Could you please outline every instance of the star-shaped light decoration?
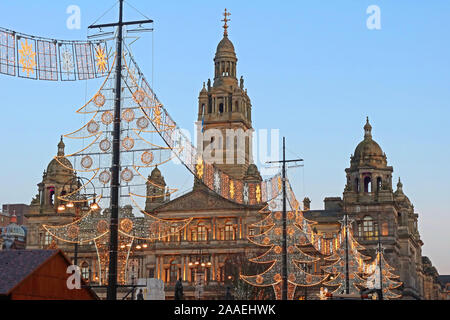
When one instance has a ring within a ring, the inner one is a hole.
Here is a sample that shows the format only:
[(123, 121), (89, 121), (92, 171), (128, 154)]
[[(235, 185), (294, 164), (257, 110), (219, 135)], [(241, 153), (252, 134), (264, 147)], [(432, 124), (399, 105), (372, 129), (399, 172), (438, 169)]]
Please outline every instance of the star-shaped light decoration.
[(20, 58), (19, 61), (22, 67), (22, 71), (27, 73), (27, 77), (34, 73), (34, 69), (36, 66), (36, 57), (35, 59), (36, 54), (33, 50), (33, 48), (32, 43), (28, 44), (28, 39), (25, 39), (25, 41), (21, 43), (21, 49), (19, 49)]

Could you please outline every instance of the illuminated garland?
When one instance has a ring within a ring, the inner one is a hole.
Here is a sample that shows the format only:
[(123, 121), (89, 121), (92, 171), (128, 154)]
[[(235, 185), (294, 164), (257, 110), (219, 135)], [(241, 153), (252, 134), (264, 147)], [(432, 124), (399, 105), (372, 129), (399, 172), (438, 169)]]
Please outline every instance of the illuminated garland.
[[(248, 236), (249, 241), (261, 247), (268, 248), (265, 253), (257, 257), (250, 259), (250, 262), (261, 264), (271, 264), (264, 272), (254, 275), (241, 275), (240, 278), (251, 285), (258, 287), (267, 287), (272, 286), (274, 290), (276, 298), (281, 300), (281, 287), (283, 282), (282, 275), (282, 262), (283, 223), (281, 210), (282, 204), (280, 193), (281, 186), (278, 183), (274, 185), (278, 191), (278, 197), (271, 201), (260, 213), (268, 216), (251, 226), (262, 231), (256, 235)], [(326, 278), (322, 276), (306, 272), (308, 265), (312, 270), (312, 264), (318, 261), (320, 257), (315, 257), (305, 253), (302, 249), (309, 244), (307, 235), (311, 229), (310, 222), (303, 217), (303, 213), (296, 207), (289, 206), (287, 214), (287, 255), (288, 253), (287, 265), (288, 298), (293, 299), (295, 292), (296, 286), (307, 287), (316, 286)], [(321, 253), (316, 252), (318, 256)]]
[[(375, 258), (369, 269), (370, 274), (365, 277), (366, 281), (366, 287), (370, 289), (375, 288), (382, 288), (383, 294), (383, 299), (398, 299), (402, 297), (402, 295), (395, 293), (394, 290), (398, 289), (403, 283), (397, 280), (401, 278), (392, 272), (396, 269), (389, 265), (385, 259), (383, 252), (377, 249), (377, 253)], [(380, 287), (380, 261), (381, 263), (381, 268), (382, 274), (381, 281), (382, 283)]]
[(104, 77), (109, 69), (109, 61), (111, 57), (111, 53), (107, 47), (107, 42), (104, 40), (92, 41), (78, 41), (58, 40), (39, 37), (24, 34), (9, 30), (4, 28), (0, 28), (0, 74), (25, 78), (52, 81), (65, 81), (86, 80)]
[[(365, 262), (371, 258), (363, 255), (359, 251), (365, 249), (354, 238), (351, 231), (349, 222), (346, 226), (343, 222), (340, 234), (345, 239), (345, 234), (348, 229), (348, 261), (346, 261), (346, 250), (345, 245), (340, 245), (331, 257), (326, 258), (326, 260), (330, 260), (334, 263), (321, 268), (327, 273), (328, 278), (324, 285), (329, 287), (328, 289), (331, 293), (340, 292), (346, 292), (346, 276), (348, 271), (349, 279), (349, 285), (348, 290), (350, 294), (359, 294), (360, 288), (365, 286), (365, 271), (367, 271), (367, 266)], [(344, 239), (341, 244), (346, 244)]]

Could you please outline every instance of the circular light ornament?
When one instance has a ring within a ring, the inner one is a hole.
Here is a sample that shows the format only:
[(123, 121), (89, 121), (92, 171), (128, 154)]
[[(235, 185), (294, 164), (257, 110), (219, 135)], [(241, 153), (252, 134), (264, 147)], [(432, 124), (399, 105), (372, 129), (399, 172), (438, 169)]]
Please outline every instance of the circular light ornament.
[(275, 274), (273, 280), (274, 278), (274, 281), (278, 282), (282, 280), (282, 278), (280, 274)]
[(79, 227), (75, 225), (73, 225), (68, 228), (67, 235), (70, 237), (68, 238), (74, 239), (78, 237), (79, 231)]
[(145, 97), (145, 92), (142, 90), (138, 90), (133, 93), (133, 98), (136, 103), (140, 104), (144, 101)]
[(104, 184), (105, 184), (109, 183), (111, 179), (111, 175), (110, 172), (109, 172), (105, 170), (105, 171), (102, 172), (99, 176), (99, 180)]
[(122, 180), (126, 181), (124, 182), (128, 182), (132, 181), (132, 180), (134, 176), (132, 171), (128, 169), (126, 169), (122, 171), (121, 176)]
[(275, 215), (275, 219), (277, 220), (281, 220), (282, 218), (282, 213), (280, 212), (276, 212)]
[(132, 230), (133, 226), (133, 222), (130, 219), (126, 218), (121, 220), (120, 225), (121, 230), (127, 233), (128, 233)]
[(135, 115), (134, 111), (130, 109), (126, 109), (122, 114), (122, 119), (127, 122), (131, 122), (135, 119)]
[(282, 248), (280, 246), (276, 246), (274, 249), (274, 252), (279, 255), (280, 254), (282, 253)]
[(292, 274), (292, 273), (288, 276), (288, 280), (291, 282), (295, 282), (296, 278), (295, 274)]
[(100, 92), (95, 96), (94, 101), (94, 102), (98, 107), (102, 107), (105, 104), (106, 100), (105, 96), (101, 93)]
[(145, 116), (140, 118), (137, 121), (137, 127), (142, 130), (147, 129), (149, 127), (149, 123), (150, 124), (148, 119)]
[(101, 118), (102, 122), (102, 123), (106, 125), (111, 125), (109, 124), (113, 123), (114, 118), (112, 113), (108, 111), (104, 113), (103, 114)]
[(149, 152), (144, 152), (141, 157), (141, 159), (142, 163), (148, 165), (152, 163), (154, 159), (154, 157), (153, 153)]
[(134, 139), (130, 138), (131, 137), (126, 137), (122, 142), (122, 144), (123, 148), (129, 151), (130, 150), (134, 148), (135, 144), (135, 143)]
[(107, 139), (105, 139), (100, 142), (99, 146), (101, 150), (101, 151), (106, 152), (108, 152), (111, 148), (111, 142)]
[(90, 169), (92, 167), (93, 163), (93, 161), (91, 157), (90, 156), (86, 156), (82, 158), (81, 163), (82, 167), (85, 169)]
[(290, 246), (287, 248), (287, 252), (290, 254), (294, 254), (295, 250), (295, 247), (294, 246)]
[(108, 231), (108, 223), (104, 220), (100, 220), (97, 224), (97, 231), (102, 234)]
[(100, 128), (98, 123), (96, 121), (92, 121), (88, 123), (87, 128), (88, 132), (92, 134), (94, 134), (98, 132)]
[(256, 278), (256, 283), (260, 285), (263, 283), (264, 279), (261, 275), (258, 275)]

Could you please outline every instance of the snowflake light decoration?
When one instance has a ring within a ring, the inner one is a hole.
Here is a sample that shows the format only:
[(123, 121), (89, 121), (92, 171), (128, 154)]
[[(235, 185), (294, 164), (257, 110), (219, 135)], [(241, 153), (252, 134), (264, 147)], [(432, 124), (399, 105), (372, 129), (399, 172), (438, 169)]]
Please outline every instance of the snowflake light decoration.
[(36, 66), (36, 57), (35, 59), (36, 54), (33, 50), (32, 43), (28, 44), (28, 40), (26, 38), (25, 42), (21, 42), (21, 49), (19, 49), (20, 58), (19, 61), (22, 67), (22, 71), (27, 73), (27, 77), (34, 73), (34, 69)]

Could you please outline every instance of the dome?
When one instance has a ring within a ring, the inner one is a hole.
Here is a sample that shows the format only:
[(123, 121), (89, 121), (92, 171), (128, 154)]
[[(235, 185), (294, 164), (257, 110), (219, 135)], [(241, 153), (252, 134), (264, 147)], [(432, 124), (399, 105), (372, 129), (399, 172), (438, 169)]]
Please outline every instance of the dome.
[(155, 167), (155, 168), (151, 173), (151, 178), (158, 178), (162, 176), (161, 171), (157, 168), (159, 167)]
[(20, 237), (24, 238), (26, 234), (25, 230), (20, 226), (14, 223), (11, 223), (3, 229), (3, 235), (6, 237)]
[(227, 36), (223, 36), (225, 37), (219, 42), (216, 53), (216, 56), (223, 54), (230, 54), (235, 55), (235, 49), (233, 43), (229, 40)]
[(378, 143), (372, 139), (372, 127), (369, 122), (369, 120), (367, 117), (367, 122), (364, 127), (365, 133), (364, 140), (358, 144), (355, 150), (351, 160), (351, 166), (354, 167), (362, 166), (381, 167), (386, 167), (387, 165), (386, 156)]
[(63, 138), (61, 136), (61, 141), (59, 142), (58, 147), (57, 159), (55, 158), (50, 162), (47, 168), (47, 172), (49, 173), (51, 172), (55, 173), (61, 170), (65, 170), (68, 171), (69, 169), (73, 169), (73, 167), (71, 163), (68, 159), (64, 157), (65, 153), (64, 154), (65, 145), (63, 141)]
[(59, 170), (64, 170), (73, 169), (73, 167), (70, 161), (66, 158), (61, 158), (57, 159), (53, 159), (49, 164), (47, 168), (47, 172), (49, 173), (51, 172), (55, 172)]

